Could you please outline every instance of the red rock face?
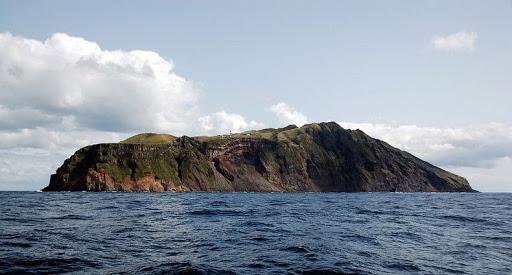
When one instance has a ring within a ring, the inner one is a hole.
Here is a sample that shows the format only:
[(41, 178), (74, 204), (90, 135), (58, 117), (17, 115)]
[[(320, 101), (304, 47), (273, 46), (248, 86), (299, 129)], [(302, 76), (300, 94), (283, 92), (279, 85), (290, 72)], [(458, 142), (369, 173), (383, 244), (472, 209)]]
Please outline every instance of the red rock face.
[(104, 171), (100, 171), (89, 169), (85, 180), (88, 191), (113, 191), (136, 192), (162, 192), (166, 191), (177, 192), (192, 191), (184, 185), (173, 182), (166, 182), (159, 179), (152, 174), (147, 174), (136, 180), (114, 181), (110, 175)]
[(115, 183), (113, 179), (106, 173), (102, 171), (97, 171), (90, 168), (87, 173), (86, 178), (86, 185), (90, 185), (94, 187), (89, 189), (102, 190), (114, 190)]
[(85, 147), (79, 150), (64, 163), (51, 178), (50, 184), (44, 191), (125, 191), (129, 192), (194, 191), (332, 191), (336, 192), (381, 191), (424, 192), (441, 191), (473, 191), (465, 179), (427, 163), (407, 153), (392, 147), (386, 143), (372, 138), (359, 131), (346, 130), (334, 123), (321, 123), (304, 126), (300, 128), (292, 127), (257, 132), (249, 137), (245, 135), (209, 138), (195, 138), (183, 137), (166, 144), (101, 144)]

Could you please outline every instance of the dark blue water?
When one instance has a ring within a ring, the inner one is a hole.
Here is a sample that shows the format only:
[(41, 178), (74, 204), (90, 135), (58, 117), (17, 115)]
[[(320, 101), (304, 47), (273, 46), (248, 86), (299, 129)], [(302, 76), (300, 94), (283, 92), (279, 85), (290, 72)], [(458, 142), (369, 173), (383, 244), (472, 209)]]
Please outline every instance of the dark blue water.
[(49, 273), (66, 272), (103, 273), (194, 273), (222, 274), (226, 272), (245, 274), (328, 272), (373, 274), (392, 273), (446, 274), (451, 273), (494, 274), (512, 274), (512, 194), (472, 194), (328, 193), (62, 193), (0, 192), (0, 272), (18, 272)]

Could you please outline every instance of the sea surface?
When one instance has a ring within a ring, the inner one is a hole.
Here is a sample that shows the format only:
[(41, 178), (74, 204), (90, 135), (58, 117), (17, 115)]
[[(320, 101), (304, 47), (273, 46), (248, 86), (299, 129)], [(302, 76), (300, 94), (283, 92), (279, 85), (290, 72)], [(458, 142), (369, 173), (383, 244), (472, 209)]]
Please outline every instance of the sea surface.
[(18, 272), (24, 273), (159, 274), (270, 274), (333, 274), (337, 273), (362, 274), (447, 274), (453, 273), (484, 274), (512, 274), (512, 194), (501, 193), (242, 193), (72, 193), (0, 192), (0, 273)]

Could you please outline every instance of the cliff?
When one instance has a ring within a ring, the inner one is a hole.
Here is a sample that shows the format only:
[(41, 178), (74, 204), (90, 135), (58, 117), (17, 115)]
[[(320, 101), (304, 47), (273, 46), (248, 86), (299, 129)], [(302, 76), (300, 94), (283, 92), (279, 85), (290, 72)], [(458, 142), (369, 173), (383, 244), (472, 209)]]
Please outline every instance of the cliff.
[(454, 192), (473, 191), (465, 179), (421, 160), (382, 141), (370, 137), (360, 130), (346, 130), (333, 122), (304, 125), (301, 129), (294, 126), (278, 129), (267, 129), (225, 136), (203, 137), (177, 137), (160, 134), (141, 134), (115, 144), (100, 144), (84, 147), (71, 156), (51, 177), (49, 186), (42, 191), (241, 191), (323, 191), (346, 192), (390, 191), (413, 192)]

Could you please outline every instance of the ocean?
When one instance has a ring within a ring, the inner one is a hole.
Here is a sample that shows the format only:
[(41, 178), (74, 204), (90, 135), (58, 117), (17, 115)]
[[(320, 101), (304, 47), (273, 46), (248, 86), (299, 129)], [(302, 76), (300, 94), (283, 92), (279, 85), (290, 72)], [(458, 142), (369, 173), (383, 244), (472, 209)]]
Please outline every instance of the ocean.
[(449, 274), (453, 273), (486, 274), (512, 274), (512, 194), (508, 193), (81, 193), (0, 192), (0, 273), (79, 273), (102, 274), (369, 274)]

